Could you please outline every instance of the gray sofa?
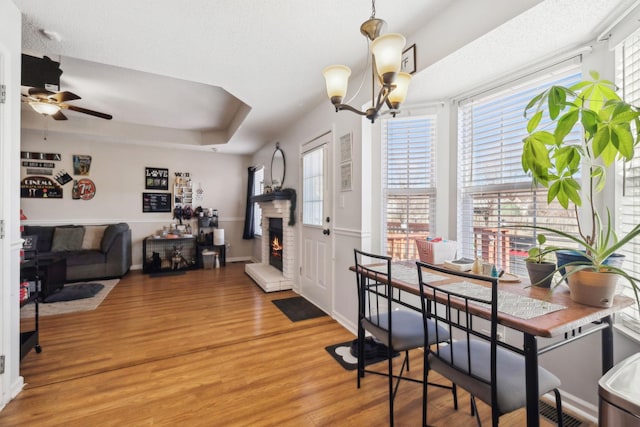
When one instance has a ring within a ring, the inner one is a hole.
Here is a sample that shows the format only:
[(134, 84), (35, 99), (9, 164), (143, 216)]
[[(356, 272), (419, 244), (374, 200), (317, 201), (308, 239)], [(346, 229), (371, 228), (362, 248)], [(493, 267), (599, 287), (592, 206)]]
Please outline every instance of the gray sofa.
[(118, 223), (114, 224), (94, 225), (77, 225), (43, 226), (25, 225), (23, 235), (28, 236), (37, 236), (37, 256), (41, 259), (62, 256), (66, 258), (67, 269), (66, 276), (67, 282), (122, 277), (128, 272), (132, 264), (131, 245), (131, 231), (127, 223)]

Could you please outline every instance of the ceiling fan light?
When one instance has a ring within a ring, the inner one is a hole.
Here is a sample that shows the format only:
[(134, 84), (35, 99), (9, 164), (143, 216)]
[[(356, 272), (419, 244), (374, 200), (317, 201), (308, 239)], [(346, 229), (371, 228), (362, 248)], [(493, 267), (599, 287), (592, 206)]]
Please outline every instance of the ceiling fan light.
[(376, 68), (378, 75), (382, 77), (385, 83), (391, 83), (395, 74), (399, 72), (401, 67), (401, 60), (403, 49), (406, 43), (405, 37), (397, 33), (389, 33), (376, 38), (371, 44), (371, 51), (375, 58)]
[(326, 83), (327, 94), (333, 104), (340, 104), (347, 92), (348, 80), (351, 74), (351, 71), (349, 67), (341, 65), (333, 65), (325, 68), (323, 71)]
[(56, 104), (46, 102), (36, 101), (32, 101), (28, 104), (37, 112), (44, 115), (53, 115), (60, 111), (60, 107)]
[(411, 74), (404, 72), (399, 72), (396, 76), (394, 83), (397, 86), (389, 93), (388, 99), (395, 110), (406, 100), (408, 89), (411, 79)]

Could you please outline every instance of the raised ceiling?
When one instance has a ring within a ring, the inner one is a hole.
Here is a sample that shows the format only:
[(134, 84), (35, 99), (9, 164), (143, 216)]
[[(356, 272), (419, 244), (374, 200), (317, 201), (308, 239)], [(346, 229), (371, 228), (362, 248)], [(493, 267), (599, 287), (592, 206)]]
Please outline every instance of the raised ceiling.
[[(321, 69), (333, 63), (343, 63), (357, 70), (363, 67), (366, 42), (359, 32), (360, 23), (370, 17), (371, 1), (337, 0), (310, 1), (292, 0), (192, 0), (185, 2), (162, 0), (111, 0), (107, 2), (71, 0), (12, 0), (23, 13), (23, 47), (25, 52), (46, 55), (62, 63), (61, 90), (70, 90), (81, 96), (76, 105), (112, 114), (115, 122), (201, 132), (205, 136), (186, 143), (199, 148), (217, 147), (220, 152), (247, 154), (274, 140), (307, 111), (323, 103), (332, 108), (326, 99)], [(591, 40), (613, 14), (632, 4), (634, 0), (522, 0), (513, 20), (481, 34), (446, 31), (454, 21), (489, 20), (510, 0), (377, 0), (376, 16), (389, 22), (388, 31), (404, 33), (409, 38), (429, 27), (442, 29), (441, 35), (428, 46), (420, 45), (418, 52), (433, 59), (419, 58), (418, 62), (435, 85), (426, 88), (439, 96), (451, 96), (471, 82), (482, 82), (516, 67), (564, 48)], [(452, 51), (440, 51), (457, 38), (470, 39)], [(101, 119), (81, 117), (69, 111), (69, 122)], [(60, 41), (46, 37), (41, 30), (52, 31), (60, 35)], [(482, 3), (484, 16), (478, 13), (478, 2)], [(473, 16), (464, 16), (467, 10), (473, 10)]]

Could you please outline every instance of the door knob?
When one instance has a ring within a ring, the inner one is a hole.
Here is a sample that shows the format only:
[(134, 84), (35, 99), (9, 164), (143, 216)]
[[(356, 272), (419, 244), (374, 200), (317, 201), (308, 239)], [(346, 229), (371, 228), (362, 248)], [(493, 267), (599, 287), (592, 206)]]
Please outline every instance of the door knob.
[(324, 235), (330, 235), (330, 229), (324, 229), (323, 232)]

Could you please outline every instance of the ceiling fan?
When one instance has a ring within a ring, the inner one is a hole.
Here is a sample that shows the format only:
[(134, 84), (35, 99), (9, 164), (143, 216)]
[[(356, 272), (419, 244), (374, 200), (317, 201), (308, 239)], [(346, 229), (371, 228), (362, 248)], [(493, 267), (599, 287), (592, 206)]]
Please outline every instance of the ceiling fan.
[(30, 105), (36, 112), (45, 115), (50, 116), (55, 120), (68, 120), (61, 110), (66, 109), (108, 120), (112, 120), (112, 115), (68, 104), (65, 102), (82, 99), (81, 97), (69, 91), (52, 92), (45, 89), (32, 87), (28, 89), (27, 95), (23, 94), (23, 101)]

